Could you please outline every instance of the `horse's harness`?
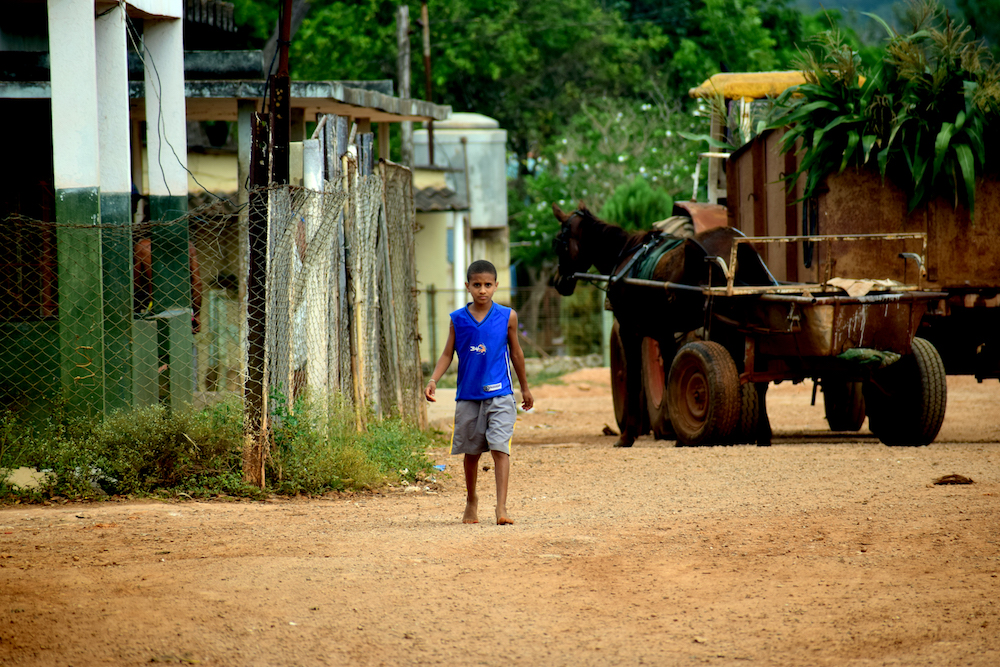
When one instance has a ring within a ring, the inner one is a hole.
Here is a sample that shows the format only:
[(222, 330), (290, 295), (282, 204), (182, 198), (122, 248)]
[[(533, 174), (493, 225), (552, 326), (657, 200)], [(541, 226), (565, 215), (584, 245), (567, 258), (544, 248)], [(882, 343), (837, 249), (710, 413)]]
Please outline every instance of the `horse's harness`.
[(640, 246), (636, 246), (627, 250), (623, 250), (619, 257), (620, 263), (625, 257), (629, 257), (628, 261), (614, 274), (609, 279), (608, 288), (625, 277), (637, 277), (633, 274), (643, 271), (643, 265), (647, 259), (658, 261), (662, 254), (680, 245), (685, 239), (657, 232), (653, 232), (648, 241)]

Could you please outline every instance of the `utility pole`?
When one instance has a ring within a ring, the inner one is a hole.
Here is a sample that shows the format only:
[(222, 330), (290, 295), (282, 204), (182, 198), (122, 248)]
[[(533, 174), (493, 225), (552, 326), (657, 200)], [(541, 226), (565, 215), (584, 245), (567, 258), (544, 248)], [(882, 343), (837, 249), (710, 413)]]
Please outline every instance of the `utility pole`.
[[(423, 55), (425, 71), (426, 99), (427, 102), (432, 102), (432, 80), (430, 46), (430, 38), (428, 0), (422, 0), (421, 7), (421, 16), (423, 40)], [(429, 163), (432, 167), (435, 163), (434, 154), (433, 118), (427, 122), (428, 134), (428, 151)]]
[[(411, 78), (410, 61), (411, 57), (409, 33), (409, 6), (400, 4), (397, 11), (397, 72), (400, 98), (409, 99), (411, 95)], [(401, 161), (405, 166), (412, 167), (414, 162), (413, 155), (413, 121), (402, 121), (401, 126)]]
[(292, 0), (279, 0), (282, 4), (281, 20), (278, 43), (278, 67), (276, 73), (271, 78), (271, 105), (270, 109), (273, 119), (271, 129), (271, 184), (287, 184), (289, 180), (290, 95), (289, 58), (288, 51), (291, 29)]

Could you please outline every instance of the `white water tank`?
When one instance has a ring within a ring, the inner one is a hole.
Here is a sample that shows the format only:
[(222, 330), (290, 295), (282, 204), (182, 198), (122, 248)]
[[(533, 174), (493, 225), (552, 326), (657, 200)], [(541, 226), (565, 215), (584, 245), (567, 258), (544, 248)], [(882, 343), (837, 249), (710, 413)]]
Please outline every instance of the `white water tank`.
[(433, 122), (434, 164), (430, 165), (428, 154), (428, 132), (426, 128), (414, 131), (415, 167), (433, 166), (447, 169), (446, 180), (448, 187), (469, 203), (469, 221), (472, 228), (507, 228), (506, 133), (495, 119), (476, 113), (459, 112), (452, 114), (448, 120)]

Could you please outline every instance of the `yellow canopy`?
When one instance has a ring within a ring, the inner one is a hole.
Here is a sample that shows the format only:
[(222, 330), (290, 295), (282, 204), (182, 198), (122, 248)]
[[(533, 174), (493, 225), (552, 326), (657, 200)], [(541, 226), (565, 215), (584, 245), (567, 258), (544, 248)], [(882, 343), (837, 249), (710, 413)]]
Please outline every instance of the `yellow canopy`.
[(721, 73), (714, 75), (697, 87), (689, 90), (689, 96), (696, 98), (704, 98), (713, 97), (721, 93), (727, 99), (759, 99), (778, 96), (788, 88), (807, 82), (802, 71), (774, 71), (773, 72)]

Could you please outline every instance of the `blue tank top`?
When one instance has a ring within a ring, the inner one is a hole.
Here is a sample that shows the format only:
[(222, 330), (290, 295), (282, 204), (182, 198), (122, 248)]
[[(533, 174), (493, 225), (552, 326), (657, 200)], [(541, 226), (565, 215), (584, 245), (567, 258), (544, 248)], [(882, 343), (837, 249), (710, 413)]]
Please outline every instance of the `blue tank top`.
[(457, 400), (482, 400), (513, 393), (510, 371), (509, 351), (507, 337), (511, 308), (494, 303), (482, 322), (477, 322), (465, 306), (450, 314), (455, 333), (455, 348), (459, 356)]

